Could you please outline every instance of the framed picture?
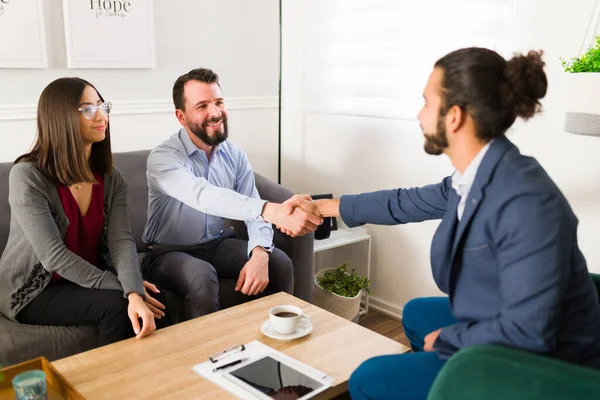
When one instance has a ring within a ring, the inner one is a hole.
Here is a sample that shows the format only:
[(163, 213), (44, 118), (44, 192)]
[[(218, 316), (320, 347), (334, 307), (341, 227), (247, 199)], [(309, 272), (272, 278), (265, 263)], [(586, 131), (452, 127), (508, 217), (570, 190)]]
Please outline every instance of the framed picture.
[(48, 67), (42, 0), (0, 0), (0, 35), (3, 39), (0, 49), (0, 68), (44, 68)]
[(154, 68), (156, 64), (155, 49), (153, 0), (62, 0), (63, 7), (65, 36), (68, 68)]

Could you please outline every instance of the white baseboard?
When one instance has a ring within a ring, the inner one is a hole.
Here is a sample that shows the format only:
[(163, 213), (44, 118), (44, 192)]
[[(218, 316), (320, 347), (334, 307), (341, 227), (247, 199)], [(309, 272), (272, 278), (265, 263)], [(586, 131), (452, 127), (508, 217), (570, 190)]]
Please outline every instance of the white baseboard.
[(398, 320), (402, 320), (402, 307), (388, 302), (383, 300), (376, 297), (370, 296), (369, 299), (369, 309), (372, 308), (375, 310)]

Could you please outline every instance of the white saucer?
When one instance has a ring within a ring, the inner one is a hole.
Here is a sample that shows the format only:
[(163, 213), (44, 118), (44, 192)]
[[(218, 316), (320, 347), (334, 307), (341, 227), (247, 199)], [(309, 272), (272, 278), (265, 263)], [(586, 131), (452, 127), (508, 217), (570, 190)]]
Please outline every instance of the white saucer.
[(312, 332), (313, 328), (313, 324), (309, 322), (307, 326), (301, 328), (296, 332), (292, 334), (281, 334), (275, 331), (272, 327), (269, 320), (267, 320), (262, 323), (261, 328), (261, 332), (265, 335), (272, 338), (282, 340), (291, 340), (300, 338), (305, 336)]

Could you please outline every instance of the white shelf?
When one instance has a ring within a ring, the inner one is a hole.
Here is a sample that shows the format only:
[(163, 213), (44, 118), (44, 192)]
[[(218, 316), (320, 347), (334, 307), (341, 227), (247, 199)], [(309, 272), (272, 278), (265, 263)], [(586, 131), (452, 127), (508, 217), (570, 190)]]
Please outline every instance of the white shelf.
[[(313, 268), (313, 272), (317, 272), (317, 253), (328, 250), (364, 241), (367, 241), (367, 277), (370, 278), (371, 244), (371, 237), (366, 228), (363, 227), (349, 228), (341, 223), (337, 230), (331, 232), (329, 238), (320, 240), (314, 240)], [(369, 296), (365, 293), (362, 300), (359, 315), (363, 315), (367, 313), (369, 308)]]
[(370, 236), (365, 228), (360, 227), (358, 228), (338, 228), (338, 230), (332, 231), (329, 238), (320, 240), (314, 240), (314, 253), (358, 242), (368, 240)]

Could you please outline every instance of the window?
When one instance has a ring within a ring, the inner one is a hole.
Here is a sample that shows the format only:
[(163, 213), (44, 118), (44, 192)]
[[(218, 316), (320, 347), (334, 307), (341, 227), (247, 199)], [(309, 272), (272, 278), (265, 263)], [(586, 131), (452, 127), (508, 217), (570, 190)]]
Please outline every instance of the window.
[(491, 48), (508, 58), (518, 48), (516, 40), (519, 36), (518, 0), (455, 0), (450, 2), (442, 0), (401, 1), (393, 0), (302, 0), (299, 15), (284, 16), (284, 27), (286, 18), (300, 18), (300, 32), (302, 43), (302, 107), (304, 112), (360, 115), (387, 118), (401, 118), (414, 119), (422, 105), (421, 94), (435, 61), (448, 52), (461, 47), (476, 46)]

